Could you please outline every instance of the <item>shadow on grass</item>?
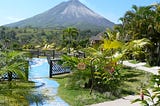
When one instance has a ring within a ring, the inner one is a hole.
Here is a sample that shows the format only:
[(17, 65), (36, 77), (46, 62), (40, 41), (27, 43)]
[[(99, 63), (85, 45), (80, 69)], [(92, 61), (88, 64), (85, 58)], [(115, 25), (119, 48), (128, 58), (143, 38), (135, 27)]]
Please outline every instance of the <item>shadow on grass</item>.
[(134, 91), (128, 90), (123, 89), (121, 92), (123, 93), (121, 94), (128, 95), (134, 95), (136, 93)]
[(124, 69), (123, 67), (122, 73), (123, 79), (124, 77), (124, 85), (122, 87), (122, 94), (127, 95), (133, 95), (140, 92), (140, 88), (144, 87), (148, 87), (150, 85), (149, 80), (151, 78), (152, 74), (144, 71), (138, 70), (133, 68), (129, 68), (125, 67)]
[(136, 79), (129, 79), (126, 81), (131, 82), (136, 82), (140, 80)]
[(127, 72), (123, 72), (123, 75), (121, 75), (125, 78), (132, 78), (137, 77), (142, 75), (142, 72), (136, 71), (137, 70), (133, 71), (131, 71), (127, 70), (129, 71), (125, 70), (123, 70)]

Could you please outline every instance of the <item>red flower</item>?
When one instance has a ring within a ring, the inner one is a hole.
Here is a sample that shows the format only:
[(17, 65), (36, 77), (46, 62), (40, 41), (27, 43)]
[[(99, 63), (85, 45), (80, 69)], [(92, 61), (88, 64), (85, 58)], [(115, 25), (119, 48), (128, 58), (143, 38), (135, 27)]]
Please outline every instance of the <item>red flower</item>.
[(140, 95), (142, 102), (144, 99), (144, 95), (143, 90), (141, 90)]
[(109, 72), (112, 73), (110, 74), (114, 73), (115, 70), (113, 66)]

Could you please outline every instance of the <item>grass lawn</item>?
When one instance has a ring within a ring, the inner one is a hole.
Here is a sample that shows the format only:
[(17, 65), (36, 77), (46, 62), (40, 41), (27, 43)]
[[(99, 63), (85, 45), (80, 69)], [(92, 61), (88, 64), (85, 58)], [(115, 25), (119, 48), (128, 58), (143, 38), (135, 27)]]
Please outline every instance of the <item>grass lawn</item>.
[(82, 106), (96, 103), (103, 102), (108, 100), (112, 100), (116, 98), (114, 97), (109, 98), (111, 99), (107, 98), (106, 97), (106, 96), (97, 92), (94, 91), (91, 96), (90, 93), (90, 89), (85, 89), (81, 88), (77, 89), (73, 89), (65, 87), (66, 83), (67, 83), (70, 76), (71, 75), (64, 75), (66, 76), (62, 76), (54, 77), (54, 81), (55, 79), (60, 85), (59, 89), (58, 90), (58, 95), (68, 103), (72, 106)]
[[(76, 89), (67, 88), (66, 85), (68, 82), (69, 77), (70, 79), (70, 75), (59, 75), (61, 76), (56, 76), (52, 79), (57, 80), (60, 85), (58, 92), (58, 95), (64, 100), (72, 106), (81, 106), (93, 104), (102, 102), (116, 99), (118, 97), (114, 97), (110, 95), (105, 94), (107, 93), (102, 94), (95, 91), (94, 91), (92, 95), (88, 94), (90, 93), (90, 89), (86, 89), (82, 88)], [(121, 86), (122, 90), (122, 92), (121, 96), (125, 96), (139, 93), (141, 87), (148, 87), (150, 83), (149, 82), (150, 78), (152, 75), (153, 74), (149, 73), (135, 69), (130, 68), (128, 67), (124, 67), (122, 70), (122, 75), (124, 79), (124, 85)]]
[(136, 60), (129, 60), (130, 63), (136, 64), (140, 63)]
[(153, 67), (151, 66), (147, 63), (143, 66), (150, 68)]
[(33, 87), (34, 87), (34, 83), (32, 82), (15, 81), (7, 82), (9, 81), (7, 81), (0, 81), (0, 106), (28, 106), (29, 104), (28, 100), (26, 99), (31, 96), (28, 96), (33, 94), (30, 92)]
[(132, 68), (126, 67), (124, 67), (122, 71), (122, 75), (124, 79), (124, 85), (122, 86), (123, 92), (124, 95), (133, 94), (138, 94), (140, 93), (140, 89), (143, 88), (147, 88), (151, 86), (150, 78), (151, 78), (153, 74), (148, 72), (143, 71)]

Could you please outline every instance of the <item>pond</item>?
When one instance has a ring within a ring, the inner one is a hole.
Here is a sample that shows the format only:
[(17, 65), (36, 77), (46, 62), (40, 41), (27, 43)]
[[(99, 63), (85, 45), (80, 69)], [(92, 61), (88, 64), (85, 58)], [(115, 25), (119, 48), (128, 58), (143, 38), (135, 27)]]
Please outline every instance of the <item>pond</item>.
[[(52, 79), (49, 79), (49, 65), (47, 61), (47, 59), (43, 58), (33, 58), (30, 63), (29, 79), (32, 81), (37, 82), (35, 83), (36, 85), (35, 92), (38, 94), (43, 95), (45, 97), (43, 101), (42, 102), (37, 105), (39, 106), (70, 106), (58, 96), (57, 93), (59, 85), (57, 82)], [(36, 103), (32, 103), (32, 104), (29, 105), (31, 106), (36, 106)]]

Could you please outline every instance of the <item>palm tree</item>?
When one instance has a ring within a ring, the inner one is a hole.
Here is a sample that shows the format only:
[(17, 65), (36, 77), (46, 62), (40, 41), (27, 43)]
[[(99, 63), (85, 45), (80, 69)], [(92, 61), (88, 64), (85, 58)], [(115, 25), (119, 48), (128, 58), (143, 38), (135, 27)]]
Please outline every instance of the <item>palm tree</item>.
[(63, 32), (63, 38), (64, 42), (66, 39), (66, 42), (70, 43), (68, 45), (68, 52), (70, 53), (71, 52), (70, 48), (71, 48), (72, 45), (73, 47), (73, 41), (76, 40), (76, 39), (79, 34), (78, 30), (76, 28), (68, 27), (70, 28), (66, 28)]
[[(124, 36), (124, 40), (126, 36), (127, 37), (127, 41), (138, 40), (145, 38), (150, 40), (152, 43), (153, 44), (151, 48), (148, 49), (149, 54), (147, 60), (151, 62), (148, 63), (152, 63), (149, 65), (160, 65), (160, 36), (159, 38), (160, 32), (160, 24), (159, 20), (160, 12), (160, 4), (155, 4), (153, 5), (138, 7), (134, 5), (133, 4), (132, 9), (131, 11), (127, 11), (123, 18), (121, 18), (122, 24), (121, 28), (120, 26), (115, 30), (120, 32), (120, 35)], [(122, 31), (122, 32), (119, 31), (123, 30)]]
[(25, 57), (26, 54), (22, 52), (12, 51), (3, 51), (5, 52), (0, 52), (0, 58), (1, 56), (0, 63), (0, 76), (4, 76), (3, 75), (7, 74), (8, 81), (12, 81), (13, 77), (13, 73), (14, 74), (17, 76), (19, 77), (17, 78), (23, 78), (21, 79), (27, 80), (28, 78), (28, 63), (26, 59), (26, 55)]

